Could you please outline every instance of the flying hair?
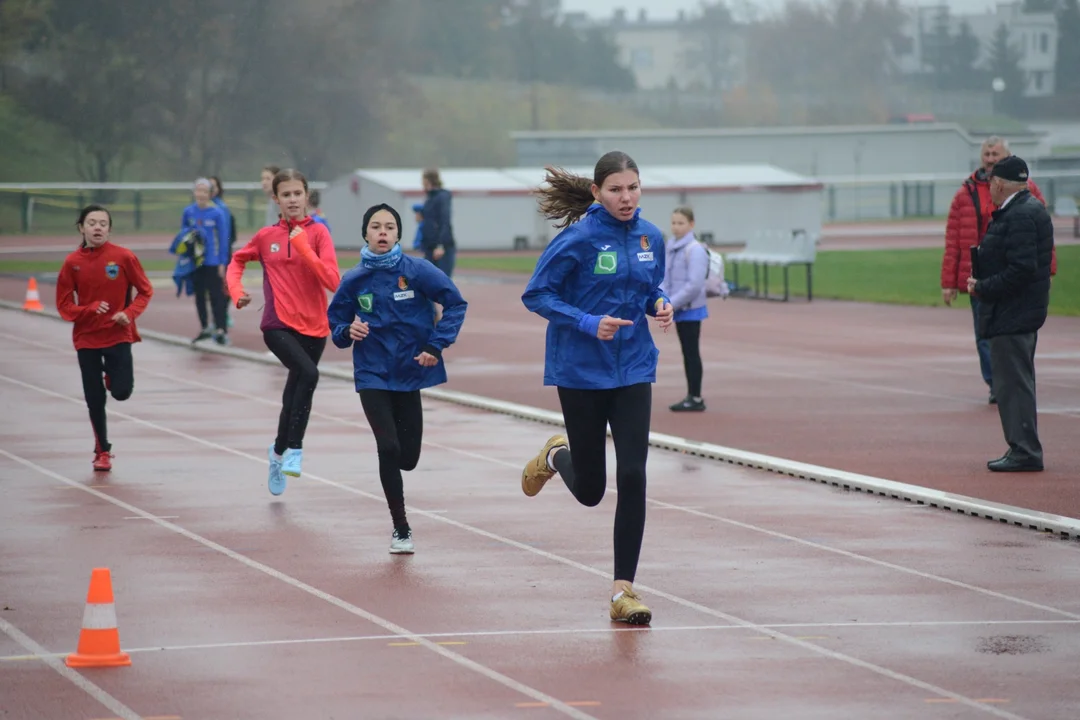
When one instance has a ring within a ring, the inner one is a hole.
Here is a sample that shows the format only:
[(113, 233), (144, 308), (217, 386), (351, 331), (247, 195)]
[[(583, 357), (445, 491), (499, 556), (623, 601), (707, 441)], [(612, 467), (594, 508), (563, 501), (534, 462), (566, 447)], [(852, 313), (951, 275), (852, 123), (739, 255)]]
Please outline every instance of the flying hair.
[(571, 173), (562, 168), (547, 166), (545, 182), (536, 192), (539, 197), (540, 212), (548, 219), (562, 221), (555, 227), (564, 228), (580, 219), (595, 201), (592, 189), (593, 184), (600, 187), (610, 175), (629, 170), (639, 174), (638, 166), (628, 154), (620, 151), (611, 151), (602, 156), (596, 164), (593, 179)]

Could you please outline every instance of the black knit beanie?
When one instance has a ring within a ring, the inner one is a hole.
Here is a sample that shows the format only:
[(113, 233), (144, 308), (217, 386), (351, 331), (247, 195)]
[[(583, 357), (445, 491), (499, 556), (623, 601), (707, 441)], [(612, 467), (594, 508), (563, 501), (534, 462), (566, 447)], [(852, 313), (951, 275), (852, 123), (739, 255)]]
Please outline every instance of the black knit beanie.
[(394, 208), (387, 204), (383, 203), (371, 207), (367, 210), (363, 218), (363, 235), (366, 241), (368, 226), (373, 215), (380, 210), (385, 210), (391, 213), (395, 219), (397, 227), (397, 234), (399, 242), (402, 237), (402, 227), (400, 215)]

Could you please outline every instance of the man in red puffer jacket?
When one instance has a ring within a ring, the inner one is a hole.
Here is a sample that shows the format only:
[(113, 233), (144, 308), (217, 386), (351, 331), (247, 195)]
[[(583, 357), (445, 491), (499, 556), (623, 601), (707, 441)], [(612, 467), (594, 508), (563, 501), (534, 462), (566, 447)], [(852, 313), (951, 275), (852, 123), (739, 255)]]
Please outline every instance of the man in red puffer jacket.
[[(992, 212), (997, 209), (990, 196), (989, 183), (989, 172), (999, 160), (1012, 155), (1004, 138), (993, 136), (983, 142), (981, 149), (982, 166), (966, 179), (955, 195), (951, 204), (946, 225), (944, 254), (942, 263), (941, 284), (943, 301), (949, 306), (961, 292), (967, 294), (967, 278), (971, 276), (971, 263), (970, 248), (979, 245), (988, 228)], [(989, 402), (994, 405), (996, 401), (993, 391), (989, 341), (978, 336), (980, 304), (976, 297), (969, 295), (976, 338), (976, 343), (982, 377), (990, 389)], [(1045, 199), (1034, 181), (1028, 182), (1032, 195), (1045, 204)], [(1051, 275), (1056, 274), (1056, 249), (1051, 260)]]

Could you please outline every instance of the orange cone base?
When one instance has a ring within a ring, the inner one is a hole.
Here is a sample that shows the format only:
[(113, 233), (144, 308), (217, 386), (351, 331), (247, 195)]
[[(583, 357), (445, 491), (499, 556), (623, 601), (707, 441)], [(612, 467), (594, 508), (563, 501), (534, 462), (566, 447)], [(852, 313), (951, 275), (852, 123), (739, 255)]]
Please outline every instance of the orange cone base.
[(102, 655), (97, 654), (91, 655), (84, 655), (77, 653), (73, 653), (67, 656), (65, 663), (68, 667), (112, 667), (131, 666), (131, 661), (130, 656), (126, 653), (121, 653)]

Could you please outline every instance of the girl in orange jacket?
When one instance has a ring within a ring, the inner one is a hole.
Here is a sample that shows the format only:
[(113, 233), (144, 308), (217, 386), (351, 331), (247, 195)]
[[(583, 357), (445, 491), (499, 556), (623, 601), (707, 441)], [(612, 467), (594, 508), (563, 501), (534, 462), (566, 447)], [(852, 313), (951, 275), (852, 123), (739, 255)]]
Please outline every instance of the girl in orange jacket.
[(308, 181), (297, 170), (285, 169), (275, 175), (272, 182), (273, 196), (282, 211), (278, 223), (263, 228), (242, 248), (234, 253), (227, 272), (228, 290), (237, 309), (242, 309), (252, 301), (242, 285), (243, 270), (248, 262), (258, 261), (262, 264), (264, 304), (260, 326), (267, 346), (288, 370), (276, 439), (268, 452), (270, 463), (268, 486), (272, 494), (279, 495), (285, 491), (286, 476), (299, 477), (301, 473), (303, 441), (319, 376), (318, 365), (330, 332), (327, 316), (327, 291), (335, 292), (341, 279), (331, 236), (325, 225), (317, 223), (308, 215)]

